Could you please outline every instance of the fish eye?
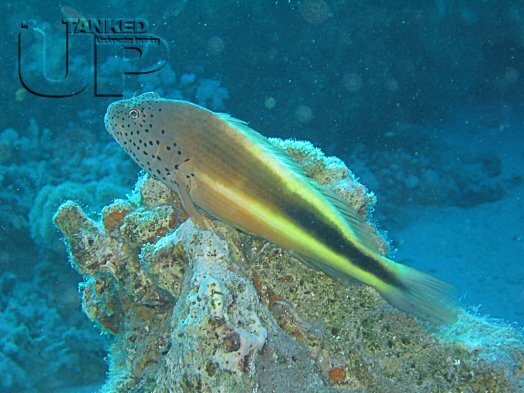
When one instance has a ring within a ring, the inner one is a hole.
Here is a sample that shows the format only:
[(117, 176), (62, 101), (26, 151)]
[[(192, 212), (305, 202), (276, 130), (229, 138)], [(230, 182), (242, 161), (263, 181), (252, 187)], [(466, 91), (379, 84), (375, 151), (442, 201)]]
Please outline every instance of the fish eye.
[(129, 115), (132, 119), (136, 119), (140, 118), (140, 113), (138, 109), (134, 108), (129, 111)]

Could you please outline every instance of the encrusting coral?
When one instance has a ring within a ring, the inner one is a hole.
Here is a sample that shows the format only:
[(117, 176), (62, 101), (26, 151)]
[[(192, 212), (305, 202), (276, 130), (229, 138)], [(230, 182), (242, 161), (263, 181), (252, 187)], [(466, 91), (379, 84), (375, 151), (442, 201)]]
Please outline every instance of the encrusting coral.
[[(160, 182), (145, 175), (139, 179), (134, 194), (103, 209), (101, 221), (93, 221), (73, 202), (64, 202), (53, 219), (66, 237), (73, 265), (85, 278), (81, 288), (84, 312), (105, 331), (115, 336), (110, 351), (110, 371), (103, 392), (314, 392), (323, 391), (394, 392), (481, 391), (508, 392), (522, 390), (524, 347), (522, 336), (516, 330), (477, 318), (471, 328), (483, 327), (494, 339), (489, 346), (490, 356), (483, 356), (483, 345), (472, 345), (454, 333), (467, 331), (471, 318), (460, 317), (457, 328), (442, 328), (437, 336), (412, 317), (390, 307), (372, 287), (337, 282), (303, 264), (289, 252), (215, 221), (212, 230), (200, 231), (186, 218), (177, 196)], [(367, 220), (376, 200), (339, 159), (325, 157), (309, 143), (271, 139), (272, 143), (284, 149), (302, 165), (308, 174), (349, 201)], [(376, 240), (385, 254), (388, 244), (377, 234)], [(503, 338), (497, 340), (497, 332), (503, 330)]]

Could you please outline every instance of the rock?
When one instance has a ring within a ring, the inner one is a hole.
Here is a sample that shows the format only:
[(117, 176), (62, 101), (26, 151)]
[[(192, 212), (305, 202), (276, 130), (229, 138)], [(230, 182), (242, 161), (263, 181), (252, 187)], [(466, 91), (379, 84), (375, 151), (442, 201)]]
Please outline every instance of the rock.
[[(384, 392), (479, 391), (481, 386), (490, 386), (490, 392), (516, 392), (522, 385), (523, 338), (518, 331), (478, 317), (474, 320), (464, 311), (456, 326), (432, 331), (413, 318), (389, 306), (372, 287), (335, 281), (303, 264), (289, 252), (265, 241), (240, 232), (218, 221), (214, 222), (212, 231), (200, 231), (185, 216), (176, 195), (159, 182), (143, 175), (129, 201), (118, 200), (103, 210), (101, 223), (88, 218), (78, 205), (68, 201), (60, 207), (53, 220), (66, 237), (73, 265), (84, 277), (82, 296), (84, 312), (114, 339), (109, 354), (109, 374), (103, 392), (301, 392), (335, 391)], [(355, 206), (364, 218), (369, 219), (375, 199), (356, 179), (340, 160), (326, 157), (309, 143), (272, 139), (273, 143), (287, 150), (305, 169), (308, 175), (329, 187)], [(472, 343), (463, 332), (480, 327), (492, 340)], [(385, 254), (389, 247), (377, 233), (376, 240)]]

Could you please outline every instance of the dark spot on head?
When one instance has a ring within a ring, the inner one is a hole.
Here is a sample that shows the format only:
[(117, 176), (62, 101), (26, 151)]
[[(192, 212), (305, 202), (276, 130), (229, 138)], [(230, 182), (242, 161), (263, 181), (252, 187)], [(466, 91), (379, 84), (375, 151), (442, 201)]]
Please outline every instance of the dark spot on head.
[(163, 135), (165, 134), (165, 130), (162, 129), (161, 132), (162, 136)]
[(172, 149), (171, 148), (170, 146), (166, 146), (166, 148), (168, 151)]
[(149, 145), (153, 146), (153, 142), (151, 141), (149, 141)]
[(179, 154), (177, 155), (179, 155), (183, 154), (182, 153), (179, 149), (177, 153)]
[(160, 141), (158, 140), (156, 140), (156, 144), (159, 145), (160, 143)]
[(159, 174), (161, 174), (161, 171), (158, 169), (155, 171)]
[(177, 170), (179, 169), (179, 165), (177, 164), (175, 164), (174, 169)]

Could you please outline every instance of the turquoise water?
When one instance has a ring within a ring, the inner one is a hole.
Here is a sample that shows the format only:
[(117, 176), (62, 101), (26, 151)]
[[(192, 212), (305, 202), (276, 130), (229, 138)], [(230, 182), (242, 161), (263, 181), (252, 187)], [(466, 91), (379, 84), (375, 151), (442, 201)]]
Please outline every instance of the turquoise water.
[[(139, 169), (104, 129), (103, 118), (108, 104), (116, 99), (153, 91), (167, 98), (185, 99), (241, 119), (266, 136), (309, 140), (327, 154), (339, 157), (378, 198), (375, 214), (379, 228), (387, 232), (396, 260), (430, 273), (454, 285), (462, 305), (522, 327), (524, 319), (524, 108), (522, 104), (524, 81), (524, 6), (521, 2), (427, 1), (418, 2), (310, 0), (300, 1), (137, 1), (123, 7), (119, 2), (68, 3), (27, 1), (1, 4), (4, 20), (2, 86), (3, 115), (0, 123), (0, 392), (57, 392), (84, 386), (90, 392), (103, 382), (107, 367), (104, 357), (109, 342), (82, 313), (77, 287), (81, 278), (69, 265), (65, 247), (50, 219), (61, 202), (73, 198), (95, 216), (103, 206), (131, 191)], [(140, 63), (133, 43), (96, 44), (91, 25), (77, 26), (74, 20), (95, 21), (113, 20), (113, 28), (98, 34), (107, 37), (155, 37), (161, 44), (143, 51), (145, 61)], [(77, 29), (66, 57), (64, 18), (70, 18), (69, 29)], [(130, 23), (129, 31), (117, 31), (123, 18)], [(69, 59), (69, 78), (64, 81), (65, 59)], [(47, 78), (41, 75), (44, 52)], [(46, 36), (46, 50), (42, 51), (41, 36)]]

